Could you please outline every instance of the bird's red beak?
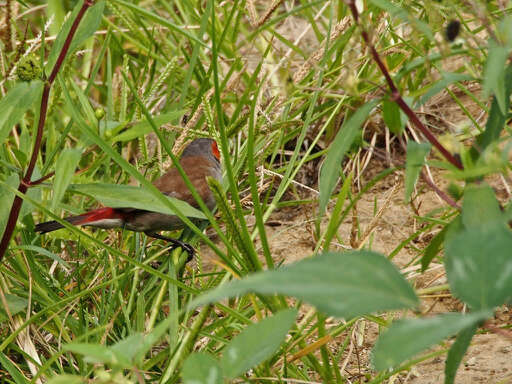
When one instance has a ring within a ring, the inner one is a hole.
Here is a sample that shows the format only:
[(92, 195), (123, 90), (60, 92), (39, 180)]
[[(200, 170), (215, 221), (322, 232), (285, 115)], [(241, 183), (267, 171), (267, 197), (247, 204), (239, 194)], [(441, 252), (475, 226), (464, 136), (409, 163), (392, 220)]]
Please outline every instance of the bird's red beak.
[(220, 161), (220, 153), (216, 142), (214, 140), (211, 145), (212, 149), (212, 152), (215, 157)]

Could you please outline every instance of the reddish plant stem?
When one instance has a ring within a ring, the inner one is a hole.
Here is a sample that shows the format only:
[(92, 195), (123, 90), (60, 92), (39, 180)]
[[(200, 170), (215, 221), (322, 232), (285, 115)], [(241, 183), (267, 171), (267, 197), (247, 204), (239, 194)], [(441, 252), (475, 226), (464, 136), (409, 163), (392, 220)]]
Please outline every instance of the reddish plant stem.
[(449, 152), (437, 139), (433, 133), (422, 123), (414, 112), (403, 99), (399, 91), (390, 75), (388, 70), (371, 41), (367, 32), (361, 24), (359, 24), (359, 14), (354, 0), (349, 0), (348, 5), (355, 21), (359, 25), (363, 39), (370, 50), (373, 59), (376, 63), (384, 76), (391, 92), (391, 100), (394, 101), (407, 116), (414, 125), (440, 153), (444, 156), (446, 160), (459, 169), (463, 170), (463, 166), (460, 160)]
[(46, 175), (34, 181), (31, 181), (27, 183), (26, 184), (24, 180), (22, 180), (22, 183), (29, 187), (35, 186), (42, 183), (55, 175), (55, 174), (54, 170)]
[[(26, 183), (27, 187), (31, 188), (30, 187), (38, 185), (42, 183), (55, 175), (55, 171), (53, 171), (37, 180)], [(85, 172), (89, 169), (89, 166), (79, 170), (76, 170), (74, 174), (77, 175), (81, 174)], [(89, 151), (84, 152), (88, 154)], [(24, 181), (21, 182), (24, 183)]]
[(421, 175), (424, 180), (435, 192), (438, 196), (448, 204), (454, 208), (460, 211), (461, 207), (459, 206), (455, 200), (454, 200), (447, 194), (438, 187), (431, 178), (431, 177), (422, 171), (421, 170)]
[[(49, 77), (45, 83), (42, 95), (36, 137), (32, 154), (30, 161), (24, 176), (19, 185), (18, 190), (21, 194), (25, 194), (31, 184), (31, 179), (36, 163), (42, 142), (43, 131), (46, 119), (49, 98), (51, 87), (64, 61), (75, 33), (87, 9), (93, 5), (94, 0), (85, 0), (73, 23), (55, 64)], [(0, 244), (0, 263), (4, 256), (15, 228), (23, 201), (17, 194), (14, 199), (4, 232)]]

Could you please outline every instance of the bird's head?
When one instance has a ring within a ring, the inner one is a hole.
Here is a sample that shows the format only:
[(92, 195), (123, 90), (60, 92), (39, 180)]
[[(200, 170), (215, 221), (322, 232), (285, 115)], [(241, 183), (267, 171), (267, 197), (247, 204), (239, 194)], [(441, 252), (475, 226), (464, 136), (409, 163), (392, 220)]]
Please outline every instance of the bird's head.
[(202, 156), (209, 155), (213, 156), (216, 160), (220, 162), (220, 153), (219, 149), (215, 140), (208, 138), (199, 138), (194, 140), (185, 148), (183, 152), (182, 157), (193, 156)]

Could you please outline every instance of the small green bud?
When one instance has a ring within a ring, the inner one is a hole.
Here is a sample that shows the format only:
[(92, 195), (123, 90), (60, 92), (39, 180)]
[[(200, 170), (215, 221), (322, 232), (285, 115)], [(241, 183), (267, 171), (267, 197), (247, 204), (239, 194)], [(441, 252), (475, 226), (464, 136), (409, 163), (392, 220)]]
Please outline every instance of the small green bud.
[(95, 113), (95, 117), (99, 120), (101, 120), (105, 115), (105, 110), (102, 108), (97, 108), (94, 113)]
[(16, 74), (19, 80), (24, 81), (29, 81), (33, 80), (40, 79), (42, 72), (39, 64), (39, 60), (37, 56), (33, 54), (30, 54), (22, 58), (21, 58), (17, 65)]

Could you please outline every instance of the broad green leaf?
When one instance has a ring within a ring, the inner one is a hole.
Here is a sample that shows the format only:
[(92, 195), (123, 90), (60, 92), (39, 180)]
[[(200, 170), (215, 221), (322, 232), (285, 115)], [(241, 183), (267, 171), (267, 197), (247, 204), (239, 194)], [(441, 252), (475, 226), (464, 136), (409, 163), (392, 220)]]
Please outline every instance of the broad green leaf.
[[(88, 38), (93, 35), (98, 28), (100, 24), (105, 5), (105, 1), (98, 1), (96, 4), (89, 8), (84, 15), (72, 40), (68, 52), (68, 54), (72, 52), (77, 48)], [(46, 67), (46, 71), (47, 75), (50, 74), (60, 53), (74, 21), (83, 3), (83, 0), (78, 2), (73, 10), (63, 25), (53, 45), (49, 55)]]
[(497, 43), (493, 39), (489, 39), (489, 48), (487, 61), (484, 74), (483, 87), (484, 94), (487, 96), (491, 93), (493, 93), (500, 109), (503, 114), (507, 112), (506, 89), (505, 76), (506, 62), (509, 54), (507, 48)]
[[(9, 309), (10, 314), (13, 316), (24, 310), (28, 304), (28, 300), (24, 298), (11, 294), (5, 294), (6, 301)], [(0, 308), (0, 323), (8, 319), (7, 313), (2, 305)]]
[(461, 362), (463, 357), (467, 350), (473, 337), (476, 332), (478, 325), (474, 323), (473, 325), (463, 330), (458, 334), (456, 339), (449, 351), (446, 359), (445, 368), (445, 384), (452, 384), (455, 382), (455, 378), (457, 370)]
[(227, 377), (232, 379), (241, 375), (251, 368), (261, 363), (272, 356), (284, 340), (295, 320), (298, 312), (294, 309), (287, 309), (279, 312), (273, 316), (264, 319), (257, 323), (250, 325), (230, 342), (223, 351), (220, 362), (224, 373)]
[(354, 251), (342, 253), (329, 252), (313, 258), (305, 259), (277, 270), (272, 270), (253, 274), (242, 280), (233, 282), (219, 287), (193, 301), (189, 306), (192, 307), (251, 292), (263, 294), (280, 294), (292, 296), (305, 301), (315, 306), (321, 311), (331, 316), (350, 318), (384, 310), (408, 308), (416, 308), (419, 302), (412, 288), (402, 276), (395, 266), (382, 255), (369, 251)]
[(406, 165), (405, 182), (405, 201), (408, 202), (410, 198), (422, 168), (426, 161), (426, 157), (430, 151), (431, 147), (430, 143), (417, 143), (411, 140), (407, 145)]
[(64, 345), (62, 349), (67, 352), (71, 352), (84, 355), (87, 362), (94, 363), (102, 363), (117, 367), (130, 368), (131, 366), (130, 361), (122, 354), (118, 353), (106, 346), (98, 344), (76, 343), (69, 343), (71, 344)]
[(446, 228), (445, 240), (445, 244), (450, 241), (458, 235), (464, 230), (464, 225), (463, 227), (461, 215), (457, 215), (445, 228)]
[(346, 120), (340, 129), (330, 147), (324, 163), (320, 171), (319, 189), (320, 187), (319, 208), (320, 214), (323, 214), (338, 179), (342, 161), (345, 154), (349, 149), (359, 132), (361, 126), (364, 122), (371, 111), (377, 104), (380, 100), (373, 100), (359, 108), (351, 117)]
[[(153, 131), (148, 121), (144, 120), (135, 124), (121, 133), (115, 136), (112, 140), (114, 142), (122, 142), (132, 140), (136, 138), (144, 135)], [(171, 123), (182, 116), (185, 111), (182, 110), (166, 113), (153, 117), (154, 122), (159, 126), (167, 123)]]
[(474, 310), (491, 309), (511, 301), (512, 299), (512, 238), (512, 232), (504, 225), (482, 226), (464, 230), (447, 240), (445, 246), (445, 266), (452, 293), (458, 298), (464, 301)]
[(512, 234), (507, 227), (507, 220), (501, 210), (492, 188), (485, 184), (469, 185), (465, 190), (462, 213), (457, 225), (447, 231), (445, 245), (445, 264), (452, 292), (459, 298), (476, 310), (490, 308), (501, 305), (512, 299), (512, 255), (510, 251), (512, 244)]
[(404, 361), (413, 357), (420, 352), (465, 329), (491, 316), (493, 312), (484, 311), (465, 315), (458, 313), (450, 313), (430, 318), (400, 320), (393, 323), (389, 329), (381, 334), (378, 339), (372, 353), (373, 363), (377, 370), (383, 370), (397, 366)]
[(11, 382), (10, 379), (14, 380), (14, 383), (19, 384), (26, 384), (30, 383), (30, 380), (26, 378), (23, 374), (13, 362), (2, 352), (0, 352), (0, 366), (3, 370), (7, 371), (8, 375), (7, 376), (1, 375), (7, 380), (4, 382)]
[(193, 353), (185, 360), (182, 370), (183, 384), (220, 384), (224, 383), (222, 370), (217, 360), (212, 355), (204, 353)]
[[(90, 195), (103, 204), (115, 208), (124, 208), (128, 207), (169, 214), (175, 214), (172, 210), (148, 191), (141, 187), (125, 185), (107, 184), (74, 184), (70, 185), (70, 189), (74, 191)], [(192, 207), (186, 202), (167, 196), (183, 214), (189, 217), (205, 219), (203, 213)]]
[(5, 96), (0, 99), (0, 143), (4, 143), (4, 142), (13, 126), (19, 122), (27, 110), (29, 110), (35, 102), (40, 100), (42, 88), (42, 81), (33, 81), (29, 83), (25, 82), (21, 82), (15, 85)]
[(392, 133), (398, 135), (402, 133), (404, 125), (402, 120), (401, 113), (400, 109), (396, 103), (389, 100), (384, 99), (382, 102), (382, 116), (384, 121), (386, 125)]
[(56, 164), (55, 173), (55, 180), (53, 186), (53, 197), (51, 206), (53, 212), (61, 200), (72, 178), (80, 160), (82, 151), (77, 149), (73, 149), (67, 148), (62, 151)]
[(458, 82), (460, 82), (474, 79), (473, 77), (467, 74), (455, 73), (444, 73), (442, 78), (436, 82), (431, 86), (429, 88), (417, 103), (416, 108), (424, 104), (432, 97), (444, 89), (449, 85)]
[(505, 218), (500, 208), (499, 203), (492, 188), (485, 184), (473, 185), (468, 186), (464, 192), (464, 196), (462, 214), (462, 222), (466, 229), (474, 229), (484, 226), (505, 224)]

